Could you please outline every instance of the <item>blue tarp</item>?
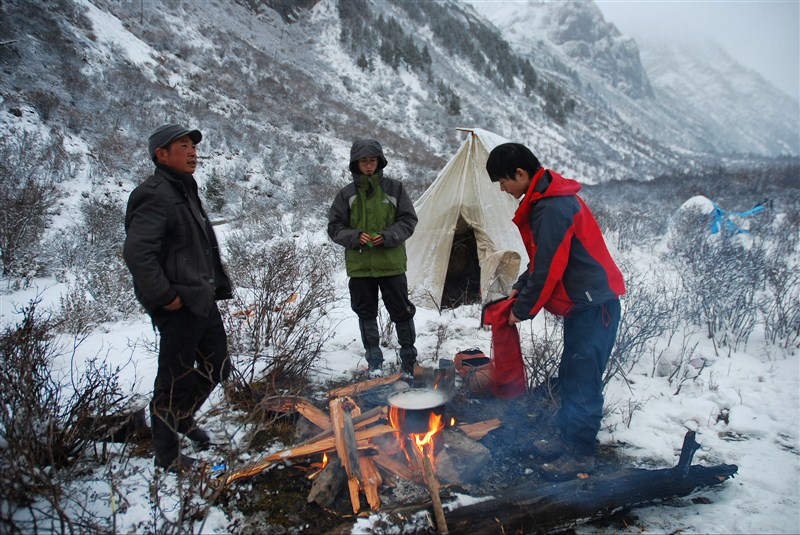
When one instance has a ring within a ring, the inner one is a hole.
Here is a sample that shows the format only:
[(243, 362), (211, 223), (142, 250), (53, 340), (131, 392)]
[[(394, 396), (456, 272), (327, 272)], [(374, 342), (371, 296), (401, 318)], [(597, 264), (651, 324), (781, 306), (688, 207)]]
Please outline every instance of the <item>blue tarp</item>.
[(748, 217), (760, 213), (765, 210), (765, 203), (760, 204), (745, 212), (733, 212), (724, 210), (715, 203), (712, 203), (714, 210), (710, 215), (712, 219), (711, 228), (711, 233), (716, 234), (722, 230), (728, 231), (731, 235), (742, 234), (748, 234), (749, 230), (743, 228), (730, 219), (732, 217)]

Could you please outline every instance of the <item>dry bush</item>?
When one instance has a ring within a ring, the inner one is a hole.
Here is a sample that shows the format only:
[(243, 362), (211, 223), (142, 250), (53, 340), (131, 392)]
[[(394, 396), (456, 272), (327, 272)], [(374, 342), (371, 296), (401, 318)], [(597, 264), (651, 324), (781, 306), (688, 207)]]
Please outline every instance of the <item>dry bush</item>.
[(621, 298), (622, 312), (615, 345), (605, 371), (604, 380), (605, 385), (618, 374), (625, 375), (633, 369), (643, 356), (652, 352), (657, 342), (666, 334), (675, 333), (680, 317), (678, 298), (674, 293), (671, 283), (666, 279), (664, 271), (656, 269), (649, 273), (638, 271), (632, 263), (620, 266), (625, 274), (626, 294)]
[(334, 258), (325, 245), (301, 244), (292, 239), (267, 242), (248, 232), (237, 231), (228, 238), (228, 270), (238, 289), (234, 299), (228, 303), (227, 328), (231, 353), (237, 356), (237, 371), (234, 382), (242, 402), (250, 405), (265, 396), (282, 390), (296, 392), (308, 385), (310, 373), (332, 331), (327, 311), (338, 298), (331, 277)]
[(532, 391), (538, 387), (544, 387), (551, 400), (555, 400), (555, 393), (553, 389), (556, 383), (553, 379), (557, 374), (563, 351), (563, 318), (543, 313), (542, 318), (544, 323), (541, 329), (537, 330), (534, 326), (537, 322), (525, 322), (528, 330), (528, 338), (521, 338), (522, 353), (528, 375), (528, 390)]
[(683, 293), (681, 301), (684, 305), (683, 314), (686, 319), (706, 327), (716, 349), (727, 347), (729, 351), (736, 351), (746, 344), (757, 322), (761, 296), (765, 286), (766, 252), (762, 246), (750, 242), (740, 235), (731, 235), (721, 232), (715, 235), (710, 234), (705, 216), (694, 210), (686, 210), (676, 216), (668, 239), (669, 253), (665, 260), (673, 266), (680, 277)]
[[(111, 416), (122, 412), (125, 403), (117, 379), (117, 371), (94, 359), (88, 360), (84, 370), (69, 368), (65, 373), (53, 369), (54, 360), (69, 354), (56, 337), (53, 323), (37, 312), (38, 301), (33, 301), (21, 311), (22, 319), (16, 326), (4, 328), (0, 336), (0, 456), (0, 482), (5, 498), (0, 501), (0, 531), (7, 533), (22, 533), (42, 531), (67, 533), (100, 531), (94, 518), (76, 496), (67, 491), (67, 485), (88, 467), (86, 463), (92, 459), (92, 444), (98, 434), (99, 417)], [(78, 346), (72, 346), (73, 358)]]
[(65, 160), (59, 141), (55, 140), (48, 144), (27, 133), (11, 133), (0, 140), (0, 260), (3, 276), (27, 276), (37, 270), (40, 241), (48, 224), (59, 194), (57, 186), (63, 177), (62, 172)]

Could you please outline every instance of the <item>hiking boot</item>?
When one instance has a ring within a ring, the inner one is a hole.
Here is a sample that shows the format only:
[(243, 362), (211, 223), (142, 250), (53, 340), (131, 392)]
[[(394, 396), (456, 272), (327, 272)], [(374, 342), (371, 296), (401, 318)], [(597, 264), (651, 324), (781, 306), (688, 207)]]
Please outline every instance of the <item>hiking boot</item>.
[(412, 345), (410, 346), (404, 346), (400, 348), (399, 353), (401, 364), (401, 368), (403, 372), (409, 375), (413, 375), (414, 369), (416, 363), (417, 351), (415, 347)]
[(165, 470), (170, 473), (177, 474), (184, 474), (199, 462), (196, 458), (183, 454), (179, 454), (177, 457), (170, 461), (165, 460), (158, 457), (154, 457), (154, 465)]
[(368, 370), (368, 374), (369, 378), (375, 378), (382, 377), (384, 374), (382, 367), (382, 363), (370, 363)]
[(590, 473), (594, 471), (595, 465), (594, 457), (576, 454), (571, 454), (565, 453), (552, 462), (545, 463), (541, 465), (542, 476), (553, 481), (562, 481), (572, 479), (581, 473)]
[(180, 421), (178, 425), (178, 431), (193, 442), (197, 446), (203, 449), (209, 447), (211, 440), (209, 433), (203, 429), (197, 426), (193, 418), (187, 418)]
[(532, 444), (533, 452), (540, 458), (545, 461), (553, 461), (570, 449), (562, 440), (560, 434), (556, 434), (549, 438), (536, 440)]

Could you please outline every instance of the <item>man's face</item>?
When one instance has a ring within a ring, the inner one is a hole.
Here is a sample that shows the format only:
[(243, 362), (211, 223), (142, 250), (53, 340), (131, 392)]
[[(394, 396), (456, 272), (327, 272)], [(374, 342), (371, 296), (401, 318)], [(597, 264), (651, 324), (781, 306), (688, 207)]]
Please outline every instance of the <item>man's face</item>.
[(174, 141), (165, 148), (160, 148), (156, 149), (156, 155), (157, 161), (179, 172), (189, 174), (193, 174), (196, 168), (197, 160), (195, 145), (190, 137), (186, 135)]
[(378, 157), (365, 157), (358, 160), (358, 166), (360, 173), (364, 175), (369, 176), (373, 175), (376, 171), (378, 166)]
[(516, 199), (520, 199), (529, 189), (531, 181), (529, 173), (521, 168), (517, 168), (513, 178), (502, 178), (498, 180), (501, 191), (505, 192), (511, 195)]

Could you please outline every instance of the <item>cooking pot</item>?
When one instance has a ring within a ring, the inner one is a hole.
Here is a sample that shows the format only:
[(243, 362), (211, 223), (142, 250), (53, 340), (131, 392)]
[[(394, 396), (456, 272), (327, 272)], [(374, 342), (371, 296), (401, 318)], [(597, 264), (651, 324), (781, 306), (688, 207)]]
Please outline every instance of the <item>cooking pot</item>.
[(412, 388), (389, 395), (387, 401), (390, 407), (389, 413), (391, 422), (394, 427), (408, 434), (416, 434), (427, 433), (430, 429), (431, 420), (433, 416), (443, 416), (445, 403), (447, 399), (444, 393), (438, 390), (422, 388)]

